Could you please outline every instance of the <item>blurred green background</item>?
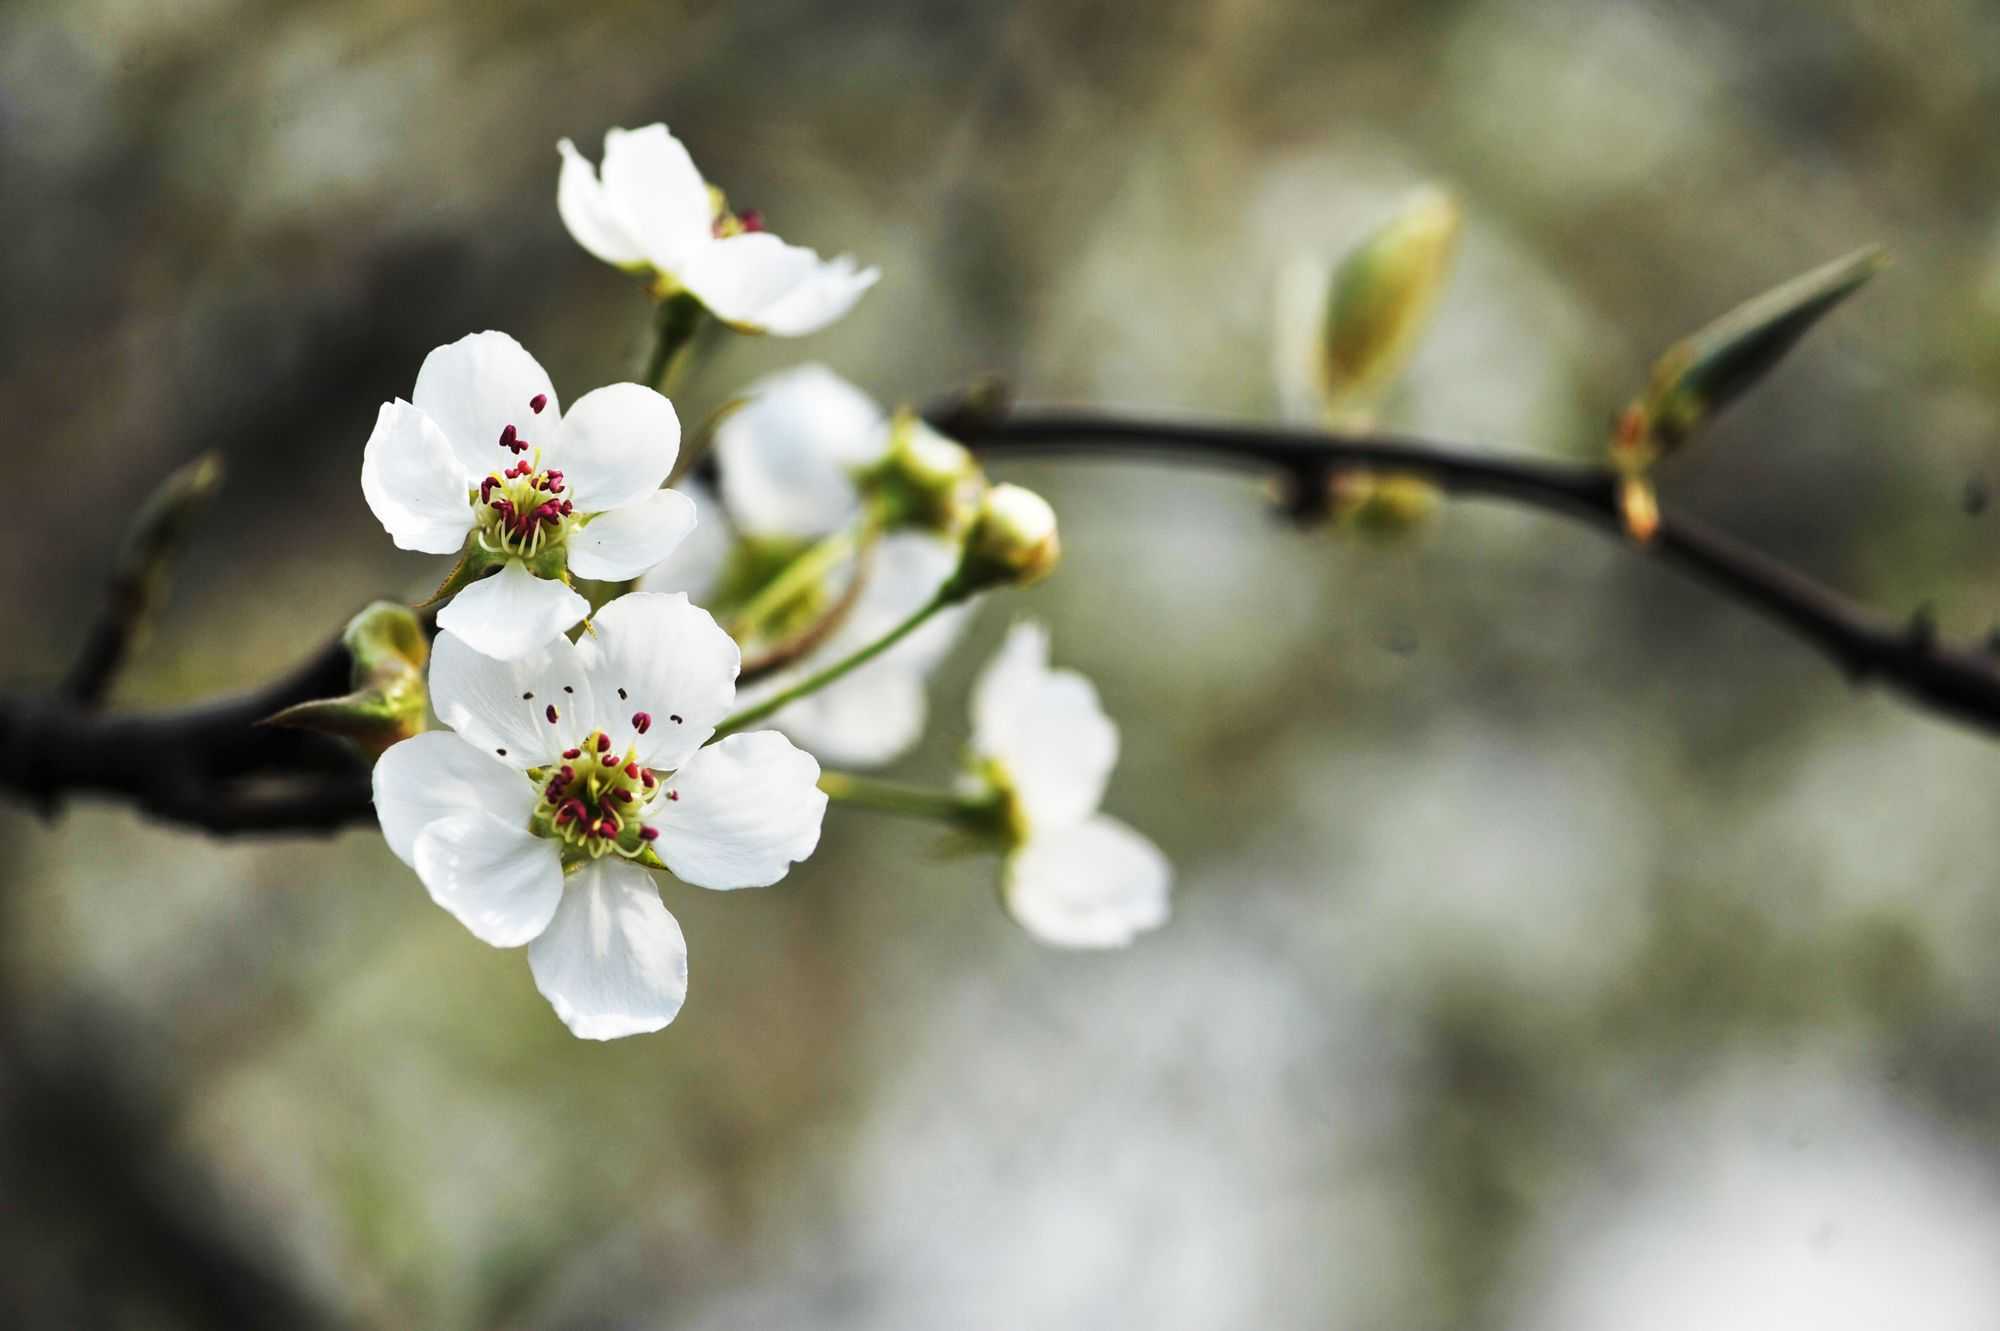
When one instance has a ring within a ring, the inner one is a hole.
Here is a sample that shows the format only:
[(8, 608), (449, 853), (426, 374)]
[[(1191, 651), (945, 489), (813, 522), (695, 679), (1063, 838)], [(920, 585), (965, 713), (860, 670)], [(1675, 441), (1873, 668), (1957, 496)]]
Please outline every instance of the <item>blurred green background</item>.
[[(1421, 540), (1390, 546), (1284, 527), (1245, 479), (1122, 463), (998, 466), (1057, 501), (1069, 558), (1052, 584), (996, 600), (935, 690), (933, 735), (900, 773), (941, 778), (963, 737), (966, 680), (1013, 614), (1045, 617), (1060, 660), (1093, 673), (1125, 736), (1108, 808), (1154, 835), (1179, 866), (1175, 919), (1126, 953), (1068, 956), (1034, 946), (996, 908), (992, 862), (940, 859), (931, 830), (836, 810), (817, 856), (774, 889), (725, 895), (666, 885), (692, 951), (690, 1003), (667, 1033), (601, 1047), (569, 1038), (514, 955), (477, 945), (369, 832), (324, 841), (210, 841), (85, 803), (53, 822), (0, 813), (0, 1319), (17, 1326), (661, 1327), (1988, 1328), (2000, 1323), (1999, 746), (1845, 682), (1796, 641), (1593, 533), (1525, 511), (1454, 505)], [(120, 688), (125, 705), (183, 701), (268, 678), (378, 594), (420, 596), (440, 567), (391, 548), (355, 483), (376, 405), (408, 390), (426, 350), (484, 326), (522, 337), (568, 397), (632, 373), (647, 309), (627, 281), (574, 248), (554, 213), (555, 139), (665, 119), (709, 175), (786, 237), (882, 264), (886, 277), (852, 317), (815, 339), (733, 345), (679, 403), (692, 420), (754, 374), (810, 356), (895, 401), (1002, 372), (1029, 398), (1269, 417), (1273, 280), (1297, 253), (1337, 254), (1424, 180), (1450, 184), (1468, 211), (1461, 265), (1390, 422), (1486, 446), (1585, 458), (1658, 349), (1749, 293), (1872, 239), (1897, 262), (1663, 477), (1663, 497), (1896, 614), (1932, 605), (1945, 633), (1980, 638), (2000, 616), (2000, 515), (1965, 500), (1995, 479), (2000, 398), (2000, 12), (1983, 0), (1423, 3), (619, 4), (19, 0), (0, 10), (0, 360), (13, 497), (0, 532), (9, 685), (46, 686), (76, 650), (127, 515), (168, 469), (206, 447), (225, 453), (231, 481), (185, 558), (171, 613)]]

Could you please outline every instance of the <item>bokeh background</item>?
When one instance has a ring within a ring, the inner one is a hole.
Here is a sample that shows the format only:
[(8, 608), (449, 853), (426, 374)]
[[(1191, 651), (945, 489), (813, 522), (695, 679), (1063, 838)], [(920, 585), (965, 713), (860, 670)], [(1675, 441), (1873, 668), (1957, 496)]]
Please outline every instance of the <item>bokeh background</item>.
[[(772, 890), (725, 895), (666, 887), (692, 947), (691, 1001), (669, 1032), (601, 1047), (568, 1037), (515, 955), (483, 948), (435, 906), (371, 832), (324, 841), (211, 841), (96, 805), (0, 818), (0, 1318), (13, 1326), (581, 1328), (1989, 1328), (2000, 1323), (2000, 746), (1845, 682), (1796, 641), (1591, 531), (1496, 506), (1452, 506), (1422, 539), (1389, 545), (1281, 525), (1246, 479), (1142, 465), (1055, 461), (998, 467), (1058, 502), (1069, 558), (1052, 584), (995, 600), (935, 690), (933, 735), (900, 773), (940, 779), (963, 739), (966, 681), (1012, 614), (1044, 617), (1062, 660), (1093, 673), (1125, 736), (1109, 808), (1153, 834), (1179, 868), (1175, 919), (1125, 953), (1069, 956), (1036, 947), (996, 907), (993, 862), (942, 858), (931, 830), (837, 810), (817, 856)], [(0, 529), (6, 682), (46, 686), (76, 648), (127, 516), (166, 471), (204, 448), (224, 453), (231, 480), (186, 554), (170, 614), (120, 687), (124, 706), (184, 701), (268, 678), (375, 595), (421, 595), (439, 568), (389, 546), (355, 484), (372, 416), (435, 345), (490, 325), (522, 337), (568, 396), (632, 372), (647, 310), (628, 282), (574, 248), (554, 213), (555, 139), (664, 118), (709, 174), (788, 237), (881, 263), (886, 278), (848, 321), (809, 341), (736, 344), (681, 399), (693, 419), (755, 373), (817, 357), (892, 401), (1000, 372), (1027, 398), (1271, 416), (1273, 281), (1298, 253), (1337, 254), (1423, 181), (1455, 187), (1469, 218), (1460, 268), (1391, 422), (1489, 447), (1585, 458), (1657, 349), (1747, 294), (1872, 239), (1898, 262), (1663, 478), (1664, 497), (1881, 606), (1981, 638), (2000, 617), (2000, 516), (1978, 501), (2000, 468), (1999, 12), (1982, 0), (1065, 3), (1012, 5), (16, 0), (0, 13), (0, 373), (10, 497)]]

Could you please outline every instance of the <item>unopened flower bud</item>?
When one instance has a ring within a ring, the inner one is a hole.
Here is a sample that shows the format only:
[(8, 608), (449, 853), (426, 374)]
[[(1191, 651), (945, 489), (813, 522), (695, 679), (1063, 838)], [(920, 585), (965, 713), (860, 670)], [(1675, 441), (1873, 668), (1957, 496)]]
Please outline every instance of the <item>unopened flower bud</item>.
[(341, 637), (350, 657), (352, 692), (342, 696), (305, 701), (283, 709), (262, 724), (315, 731), (348, 739), (372, 755), (378, 755), (395, 743), (424, 731), (428, 698), (425, 675), (430, 645), (417, 618), (406, 606), (377, 601), (352, 618)]
[(1336, 472), (1330, 483), (1329, 500), (1332, 520), (1338, 525), (1372, 536), (1388, 538), (1406, 535), (1424, 526), (1440, 506), (1440, 490), (1428, 480), (1408, 473), (1349, 469)]
[(1047, 576), (1059, 562), (1060, 548), (1056, 516), (1051, 506), (1039, 494), (1014, 484), (999, 484), (987, 489), (968, 534), (960, 567), (947, 588), (948, 599), (959, 600), (995, 585), (1029, 585)]
[(1327, 416), (1336, 421), (1377, 401), (1407, 366), (1448, 279), (1461, 222), (1458, 202), (1442, 191), (1428, 188), (1348, 256), (1333, 276), (1328, 293), (1320, 341), (1320, 385)]

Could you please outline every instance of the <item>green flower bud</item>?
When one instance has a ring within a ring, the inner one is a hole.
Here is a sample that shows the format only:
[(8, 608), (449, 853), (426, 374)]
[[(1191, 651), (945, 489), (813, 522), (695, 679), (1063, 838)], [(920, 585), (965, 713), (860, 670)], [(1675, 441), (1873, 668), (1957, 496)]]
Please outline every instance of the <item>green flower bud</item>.
[(1331, 479), (1329, 497), (1332, 520), (1338, 525), (1373, 537), (1390, 538), (1404, 536), (1423, 527), (1435, 513), (1442, 499), (1438, 487), (1424, 478), (1402, 472), (1379, 472), (1362, 469), (1347, 469), (1336, 472)]
[(262, 724), (320, 732), (349, 740), (375, 757), (391, 745), (425, 730), (428, 698), (424, 673), (430, 647), (420, 622), (406, 606), (377, 601), (352, 619), (341, 636), (350, 657), (353, 691), (340, 697), (312, 700), (293, 705), (265, 719)]
[(1407, 366), (1448, 279), (1461, 222), (1461, 210), (1450, 194), (1427, 188), (1347, 257), (1330, 282), (1320, 344), (1320, 385), (1327, 414), (1335, 423), (1369, 409)]
[(1028, 585), (1047, 576), (1059, 562), (1060, 550), (1056, 514), (1044, 498), (1021, 486), (1001, 483), (986, 490), (968, 534), (960, 566), (943, 594), (950, 600), (962, 600), (973, 594), (1000, 585)]

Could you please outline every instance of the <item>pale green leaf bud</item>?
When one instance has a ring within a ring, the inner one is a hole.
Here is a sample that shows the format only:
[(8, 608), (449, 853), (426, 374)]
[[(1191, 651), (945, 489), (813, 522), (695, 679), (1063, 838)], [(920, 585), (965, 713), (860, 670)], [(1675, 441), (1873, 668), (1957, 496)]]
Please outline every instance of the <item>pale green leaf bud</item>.
[(1670, 348), (1655, 364), (1648, 390), (1621, 421), (1613, 452), (1629, 472), (1681, 444), (1717, 413), (1761, 380), (1818, 320), (1864, 284), (1885, 262), (1881, 248), (1872, 245), (1800, 275), (1740, 305)]
[(1348, 256), (1331, 279), (1319, 349), (1321, 388), (1326, 413), (1333, 423), (1370, 408), (1406, 369), (1448, 280), (1461, 224), (1461, 211), (1454, 197), (1440, 190), (1427, 188)]

